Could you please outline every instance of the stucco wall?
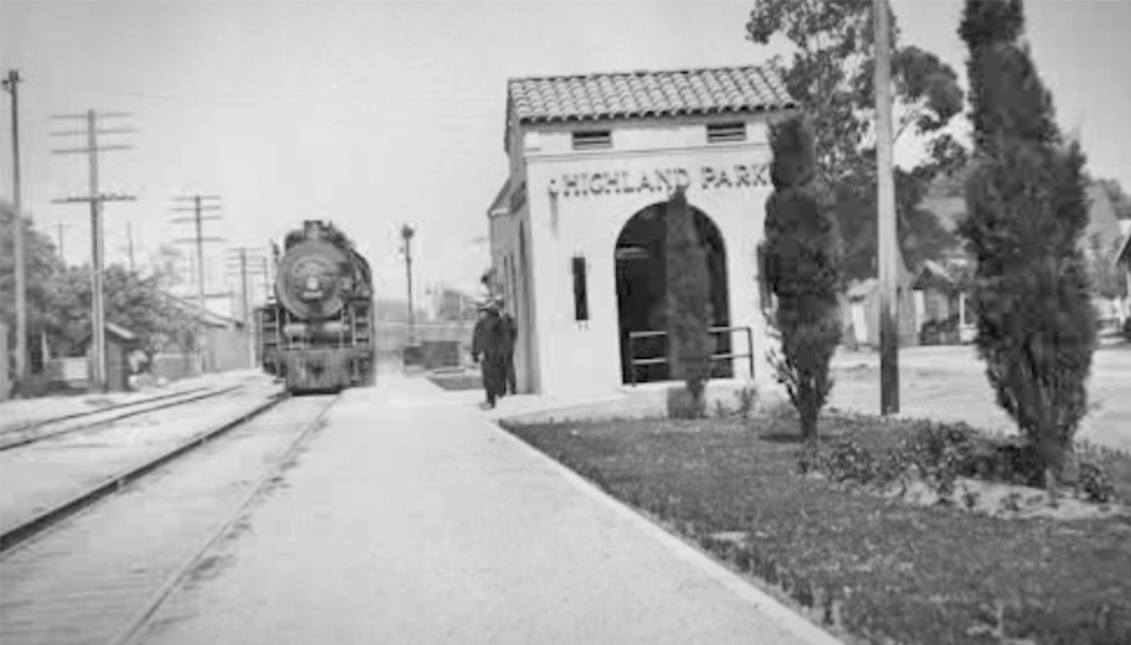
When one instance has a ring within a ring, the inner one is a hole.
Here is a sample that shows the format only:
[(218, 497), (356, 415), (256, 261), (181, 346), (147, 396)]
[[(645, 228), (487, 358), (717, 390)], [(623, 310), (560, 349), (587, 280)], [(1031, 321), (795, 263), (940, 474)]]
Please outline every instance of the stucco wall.
[[(518, 222), (523, 223), (527, 235), (534, 325), (525, 324), (526, 331), (535, 331), (532, 366), (540, 391), (560, 393), (603, 391), (621, 386), (619, 325), (615, 276), (615, 244), (625, 224), (639, 211), (668, 199), (669, 192), (657, 179), (656, 171), (682, 169), (688, 182), (688, 203), (706, 214), (721, 232), (725, 246), (731, 324), (753, 327), (755, 342), (755, 379), (766, 384), (773, 381), (764, 357), (769, 345), (758, 300), (756, 246), (762, 238), (765, 202), (771, 191), (765, 166), (770, 160), (764, 117), (747, 117), (747, 139), (740, 143), (708, 143), (705, 124), (709, 119), (600, 123), (595, 129), (612, 129), (612, 148), (574, 152), (570, 133), (581, 126), (542, 126), (524, 131), (512, 131), (512, 155), (522, 156), (510, 184), (513, 191), (525, 185), (524, 206), (517, 212), (491, 218), (492, 247), (496, 273), (503, 271), (502, 256), (516, 251)], [(575, 321), (571, 261), (574, 256), (586, 258), (589, 321)], [(595, 173), (605, 173), (602, 188), (608, 187), (610, 174), (618, 176), (616, 191), (582, 194), (568, 190), (566, 176), (591, 177)], [(744, 358), (735, 362), (734, 375), (744, 377), (750, 373)], [(746, 351), (745, 337), (735, 336), (734, 348)], [(719, 182), (720, 170), (726, 171), (727, 183)], [(717, 120), (734, 122), (734, 116)]]

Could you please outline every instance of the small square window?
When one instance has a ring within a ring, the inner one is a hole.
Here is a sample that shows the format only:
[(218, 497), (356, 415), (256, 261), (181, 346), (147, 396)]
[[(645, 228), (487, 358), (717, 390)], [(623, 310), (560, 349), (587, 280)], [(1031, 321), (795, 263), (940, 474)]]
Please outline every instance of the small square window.
[(707, 127), (707, 135), (709, 143), (741, 142), (746, 140), (746, 124), (742, 122), (732, 123), (710, 124)]
[(606, 149), (605, 148), (612, 148), (611, 131), (605, 130), (603, 131), (577, 131), (572, 133), (572, 145), (574, 150)]

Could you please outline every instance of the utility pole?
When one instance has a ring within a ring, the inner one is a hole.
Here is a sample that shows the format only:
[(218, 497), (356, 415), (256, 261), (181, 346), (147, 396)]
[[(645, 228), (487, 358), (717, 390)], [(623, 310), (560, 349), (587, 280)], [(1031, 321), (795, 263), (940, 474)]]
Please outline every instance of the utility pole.
[(132, 222), (127, 221), (127, 233), (128, 255), (130, 271), (132, 273), (136, 271), (134, 248), (134, 243), (132, 231)]
[(55, 222), (55, 225), (57, 233), (57, 243), (59, 256), (65, 263), (64, 246), (64, 230), (70, 226), (69, 224), (61, 220)]
[(238, 267), (231, 267), (239, 270), (241, 289), (241, 312), (248, 338), (247, 348), (249, 360), (248, 367), (254, 366), (256, 361), (255, 340), (256, 332), (251, 303), (250, 283), (249, 275), (257, 270), (253, 266), (249, 268), (249, 262), (256, 259), (262, 260), (264, 269), (266, 268), (266, 257), (250, 255), (249, 252), (254, 253), (255, 249), (244, 247), (232, 249), (236, 255), (230, 259), (238, 259)]
[(192, 243), (196, 246), (197, 299), (199, 311), (197, 321), (197, 354), (196, 359), (197, 369), (200, 374), (204, 374), (204, 318), (207, 312), (205, 289), (205, 278), (203, 248), (204, 242), (221, 242), (222, 238), (204, 238), (203, 233), (203, 222), (221, 219), (217, 216), (205, 216), (204, 212), (220, 210), (220, 206), (214, 203), (210, 204), (205, 202), (220, 200), (220, 196), (196, 195), (178, 198), (177, 202), (192, 202), (193, 206), (189, 208), (173, 208), (177, 212), (191, 212), (195, 214), (191, 217), (174, 218), (173, 223), (194, 223), (195, 235), (192, 239), (175, 240), (179, 243)]
[(401, 230), (401, 235), (404, 242), (403, 250), (406, 263), (407, 286), (408, 292), (408, 319), (409, 327), (407, 344), (410, 346), (415, 346), (414, 308), (413, 303), (411, 241), (414, 235), (414, 231), (408, 224), (404, 224)]
[(875, 62), (874, 77), (877, 119), (878, 227), (878, 244), (880, 287), (880, 346), (881, 414), (885, 415), (899, 413), (898, 330), (897, 324), (899, 308), (897, 284), (897, 262), (899, 257), (897, 244), (895, 194), (893, 177), (892, 104), (890, 78), (890, 22), (888, 0), (873, 0)]
[(15, 380), (18, 385), (26, 380), (28, 352), (27, 347), (28, 332), (27, 323), (25, 237), (22, 203), (21, 178), (21, 163), (19, 149), (18, 104), (18, 86), (23, 80), (20, 76), (18, 70), (13, 69), (8, 71), (8, 77), (2, 81), (3, 88), (11, 94), (11, 120), (13, 159), (13, 191), (15, 216), (14, 229), (15, 298), (16, 318), (16, 346), (15, 350), (16, 366)]
[(262, 271), (263, 279), (264, 301), (265, 303), (270, 300), (271, 294), (271, 276), (269, 266), (269, 262), (267, 257), (261, 257)]
[(133, 196), (121, 194), (103, 194), (99, 191), (98, 152), (131, 149), (129, 145), (98, 145), (98, 134), (109, 134), (132, 133), (133, 129), (98, 129), (98, 118), (120, 118), (130, 116), (126, 113), (100, 113), (89, 109), (85, 114), (57, 115), (52, 119), (77, 119), (86, 121), (86, 130), (55, 132), (52, 136), (85, 135), (87, 146), (83, 148), (52, 150), (56, 154), (87, 154), (89, 166), (89, 196), (52, 200), (56, 203), (89, 203), (91, 210), (92, 246), (92, 346), (91, 350), (92, 370), (91, 388), (96, 391), (105, 391), (107, 384), (106, 346), (105, 329), (106, 322), (103, 280), (104, 262), (104, 237), (102, 213), (102, 203), (109, 201), (126, 201), (135, 200)]

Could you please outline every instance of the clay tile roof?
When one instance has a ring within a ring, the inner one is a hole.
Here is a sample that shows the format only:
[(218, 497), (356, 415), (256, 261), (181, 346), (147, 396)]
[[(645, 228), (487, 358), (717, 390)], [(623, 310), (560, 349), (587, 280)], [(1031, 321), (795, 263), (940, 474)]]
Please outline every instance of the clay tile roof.
[(795, 106), (779, 76), (772, 69), (754, 66), (666, 71), (642, 71), (569, 76), (510, 79), (509, 84), (509, 106), (519, 123), (602, 120), (616, 118), (743, 113), (789, 108)]

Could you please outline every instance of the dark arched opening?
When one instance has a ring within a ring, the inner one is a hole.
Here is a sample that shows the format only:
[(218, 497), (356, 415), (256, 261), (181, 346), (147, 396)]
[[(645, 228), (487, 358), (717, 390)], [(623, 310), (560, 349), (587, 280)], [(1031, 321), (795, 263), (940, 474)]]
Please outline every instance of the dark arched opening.
[[(665, 203), (650, 206), (636, 213), (625, 225), (618, 238), (615, 251), (616, 281), (618, 305), (622, 383), (633, 382), (633, 368), (637, 383), (671, 379), (669, 364), (659, 361), (632, 366), (632, 361), (666, 358), (668, 352), (666, 299), (667, 291)], [(730, 324), (725, 245), (718, 227), (701, 210), (691, 207), (698, 237), (706, 249), (713, 319), (711, 327), (726, 327)], [(729, 334), (713, 334), (714, 354), (729, 354), (732, 340)], [(730, 360), (715, 361), (712, 377), (725, 378), (732, 376), (733, 369)], [(629, 339), (632, 332), (662, 333)]]

